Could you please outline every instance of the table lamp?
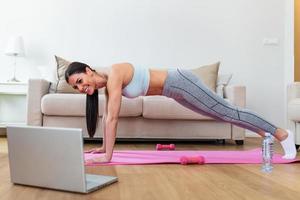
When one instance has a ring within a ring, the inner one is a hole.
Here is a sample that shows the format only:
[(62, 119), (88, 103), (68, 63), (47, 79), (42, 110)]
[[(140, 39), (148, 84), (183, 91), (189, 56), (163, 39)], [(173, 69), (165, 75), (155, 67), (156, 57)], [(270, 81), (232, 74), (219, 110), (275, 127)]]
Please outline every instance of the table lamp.
[(12, 78), (7, 81), (12, 82), (21, 82), (17, 79), (16, 78), (16, 65), (17, 57), (23, 57), (25, 56), (24, 45), (23, 38), (20, 36), (14, 36), (8, 39), (7, 47), (5, 51), (5, 55), (9, 56), (13, 56), (14, 58), (14, 66), (13, 64), (14, 69), (13, 78)]

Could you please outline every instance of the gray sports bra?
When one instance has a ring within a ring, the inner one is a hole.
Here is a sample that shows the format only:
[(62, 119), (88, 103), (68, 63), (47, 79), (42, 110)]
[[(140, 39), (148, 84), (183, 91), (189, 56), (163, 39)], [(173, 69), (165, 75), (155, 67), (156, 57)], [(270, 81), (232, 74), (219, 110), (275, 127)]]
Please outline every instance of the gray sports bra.
[(139, 96), (143, 96), (146, 95), (147, 92), (149, 87), (150, 77), (149, 69), (140, 67), (134, 67), (134, 73), (132, 79), (126, 87), (122, 89), (122, 94), (126, 97), (130, 98), (134, 98)]

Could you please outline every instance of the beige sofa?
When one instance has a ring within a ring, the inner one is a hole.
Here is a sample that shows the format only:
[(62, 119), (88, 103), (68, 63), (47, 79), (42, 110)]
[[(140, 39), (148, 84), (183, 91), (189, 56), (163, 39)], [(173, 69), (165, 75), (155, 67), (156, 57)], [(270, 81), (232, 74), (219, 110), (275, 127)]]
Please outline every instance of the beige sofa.
[(300, 144), (300, 82), (296, 82), (289, 85), (288, 86), (288, 97), (287, 101), (288, 105), (287, 107), (288, 127), (290, 130), (294, 131), (295, 135), (295, 142), (297, 149), (299, 148)]
[[(148, 96), (129, 99), (123, 96), (117, 133), (117, 139), (143, 139), (165, 139), (217, 139), (225, 142), (225, 138), (235, 140), (237, 144), (243, 144), (245, 136), (245, 130), (227, 123), (214, 120), (210, 118), (193, 112), (183, 107), (172, 99), (162, 96)], [(81, 94), (73, 94), (49, 93), (49, 82), (42, 79), (30, 79), (29, 83), (27, 109), (27, 124), (38, 126), (71, 127), (82, 128), (84, 133), (84, 137), (88, 138), (85, 122), (85, 95)], [(232, 103), (241, 107), (245, 107), (245, 94), (246, 90), (244, 86), (226, 86), (223, 91), (226, 99)], [(104, 95), (99, 93), (99, 118), (101, 118), (103, 111), (102, 107), (104, 100)], [(98, 128), (94, 138), (102, 138), (101, 120), (98, 121)]]

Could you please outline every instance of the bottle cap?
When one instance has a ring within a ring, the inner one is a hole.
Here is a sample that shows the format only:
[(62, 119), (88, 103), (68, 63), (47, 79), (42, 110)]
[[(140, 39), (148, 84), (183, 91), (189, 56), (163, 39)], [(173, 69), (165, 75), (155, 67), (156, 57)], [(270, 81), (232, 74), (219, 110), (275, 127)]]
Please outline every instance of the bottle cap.
[(266, 132), (265, 135), (265, 137), (270, 137), (272, 135), (268, 132)]

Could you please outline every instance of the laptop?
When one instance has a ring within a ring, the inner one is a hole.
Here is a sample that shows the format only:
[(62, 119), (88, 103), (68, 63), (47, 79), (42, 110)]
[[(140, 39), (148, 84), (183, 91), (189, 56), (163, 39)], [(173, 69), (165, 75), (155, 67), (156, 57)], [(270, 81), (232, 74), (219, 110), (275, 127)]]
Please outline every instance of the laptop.
[(118, 181), (117, 177), (91, 174), (85, 174), (82, 129), (68, 128), (41, 127), (27, 126), (19, 126), (9, 125), (7, 128), (7, 134), (9, 161), (11, 181), (12, 183), (60, 190), (83, 193), (88, 193)]

